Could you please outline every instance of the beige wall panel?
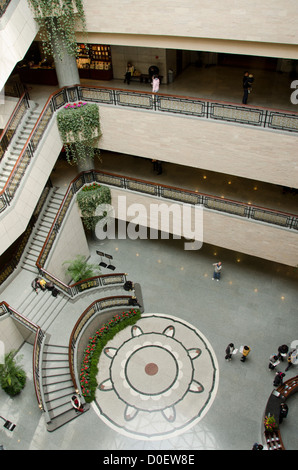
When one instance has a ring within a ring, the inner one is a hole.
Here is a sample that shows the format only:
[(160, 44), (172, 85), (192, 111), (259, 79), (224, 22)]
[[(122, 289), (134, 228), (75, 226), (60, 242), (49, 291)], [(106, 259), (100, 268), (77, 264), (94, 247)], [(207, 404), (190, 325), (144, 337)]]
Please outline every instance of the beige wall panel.
[(99, 144), (100, 148), (117, 152), (152, 158), (198, 168), (292, 187), (298, 187), (298, 167), (297, 158), (298, 136), (291, 133), (284, 133), (249, 127), (180, 116), (101, 106), (100, 108), (102, 135)]
[(78, 255), (83, 255), (88, 258), (90, 255), (87, 241), (83, 226), (76, 202), (74, 202), (67, 215), (67, 217), (60, 230), (60, 234), (54, 246), (49, 260), (46, 265), (45, 269), (62, 281), (66, 283), (70, 282), (70, 276), (66, 276), (65, 272), (68, 266), (69, 265), (63, 265), (64, 261), (72, 260)]
[[(203, 210), (203, 243), (220, 246), (227, 249), (291, 266), (296, 266), (298, 263), (298, 251), (297, 232), (280, 228), (269, 224), (265, 224), (242, 218), (223, 214), (215, 211), (211, 211)], [(147, 212), (147, 218), (143, 216), (139, 222), (150, 227), (150, 204), (160, 203), (172, 205), (174, 201), (169, 202), (140, 194), (116, 189), (112, 189), (112, 204), (115, 210), (115, 214), (118, 215), (118, 207), (124, 206), (118, 196), (126, 197), (126, 207), (128, 208), (136, 203), (143, 205)], [(126, 220), (130, 222), (134, 217), (127, 216)], [(170, 233), (177, 233), (170, 229)], [(125, 213), (121, 208), (121, 214)], [(130, 214), (127, 210), (125, 214)], [(185, 233), (182, 229), (180, 233)]]
[(1, 215), (0, 250), (1, 255), (23, 232), (26, 228), (40, 196), (53, 168), (62, 147), (62, 143), (57, 126), (56, 119), (53, 119), (48, 126), (46, 134), (39, 146), (36, 154), (27, 169), (26, 173), (10, 206)]
[[(239, 54), (290, 59), (298, 59), (298, 51), (297, 44), (289, 44), (232, 40), (195, 37), (162, 36), (154, 35), (112, 34), (104, 32), (100, 33), (88, 32), (88, 39), (89, 43), (128, 46), (132, 46), (165, 49), (177, 49), (195, 51), (202, 51)], [(78, 43), (85, 40), (82, 34), (77, 33)]]
[(229, 0), (225, 2), (218, 0), (183, 0), (163, 0), (156, 4), (143, 0), (132, 0), (128, 1), (118, 0), (111, 1), (107, 0), (86, 0), (85, 5), (87, 20), (87, 30), (91, 32), (148, 35), (195, 37), (234, 40), (294, 44), (298, 44), (298, 13), (296, 0), (285, 0), (281, 3), (277, 0), (253, 0), (249, 2)]
[(18, 350), (21, 346), (23, 344), (24, 340), (13, 319), (8, 315), (0, 318), (0, 341), (4, 343), (4, 354), (8, 353), (12, 350)]

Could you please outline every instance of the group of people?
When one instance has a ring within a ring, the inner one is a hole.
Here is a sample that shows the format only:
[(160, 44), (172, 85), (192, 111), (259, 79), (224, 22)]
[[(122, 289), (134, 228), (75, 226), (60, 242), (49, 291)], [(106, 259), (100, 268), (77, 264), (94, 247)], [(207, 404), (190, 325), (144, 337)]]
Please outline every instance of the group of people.
[(275, 370), (276, 367), (280, 362), (287, 361), (287, 366), (284, 371), (288, 371), (289, 369), (293, 364), (293, 362), (296, 358), (298, 354), (298, 350), (297, 346), (296, 348), (289, 349), (287, 345), (283, 344), (283, 345), (279, 346), (277, 354), (274, 354), (270, 356), (269, 360), (269, 364), (268, 366), (270, 370)]
[[(238, 349), (236, 349), (233, 343), (229, 343), (225, 351), (225, 358), (227, 361), (231, 361), (232, 357), (232, 356), (238, 352)], [(239, 352), (242, 354), (240, 360), (241, 362), (245, 362), (251, 350), (251, 349), (249, 346), (245, 345), (246, 346), (242, 346), (239, 348)]]
[[(152, 92), (154, 93), (158, 93), (160, 84), (159, 71), (158, 67), (154, 66), (150, 66), (148, 71), (149, 77), (152, 87)], [(130, 84), (131, 78), (134, 74), (135, 72), (135, 68), (130, 61), (129, 63), (128, 61), (127, 65), (124, 78), (124, 83)]]

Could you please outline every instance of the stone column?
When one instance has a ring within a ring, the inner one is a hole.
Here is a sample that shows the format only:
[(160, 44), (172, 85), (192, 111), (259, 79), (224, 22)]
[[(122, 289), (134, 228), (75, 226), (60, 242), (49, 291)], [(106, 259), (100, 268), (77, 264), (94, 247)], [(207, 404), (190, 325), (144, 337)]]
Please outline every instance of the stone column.
[(53, 49), (53, 54), (58, 82), (60, 88), (67, 86), (71, 86), (75, 85), (80, 84), (79, 71), (77, 66), (76, 57), (69, 55), (68, 51), (63, 46), (63, 42), (61, 38), (60, 43), (60, 48), (62, 53), (60, 58), (58, 53), (57, 46), (54, 41), (52, 45)]

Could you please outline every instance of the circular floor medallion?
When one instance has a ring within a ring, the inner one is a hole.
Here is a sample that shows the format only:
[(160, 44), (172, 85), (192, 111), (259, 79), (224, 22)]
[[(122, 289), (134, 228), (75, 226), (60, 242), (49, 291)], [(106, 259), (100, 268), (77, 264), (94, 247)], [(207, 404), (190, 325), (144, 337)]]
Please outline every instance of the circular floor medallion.
[(218, 370), (216, 357), (208, 341), (196, 328), (176, 317), (160, 314), (145, 314), (133, 327), (129, 327), (116, 335), (105, 349), (99, 360), (97, 380), (99, 384), (93, 406), (103, 421), (115, 430), (131, 438), (147, 440), (165, 439), (183, 433), (198, 422), (206, 413), (214, 401), (218, 384)]

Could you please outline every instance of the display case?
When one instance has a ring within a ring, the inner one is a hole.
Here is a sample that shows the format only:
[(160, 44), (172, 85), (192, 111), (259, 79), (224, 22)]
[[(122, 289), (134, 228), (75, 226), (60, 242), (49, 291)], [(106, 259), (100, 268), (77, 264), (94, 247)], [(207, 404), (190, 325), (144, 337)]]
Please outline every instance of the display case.
[(80, 78), (90, 78), (90, 71), (89, 73), (90, 67), (90, 63), (91, 61), (89, 55), (89, 51), (88, 46), (87, 48), (85, 44), (78, 44), (78, 49), (77, 64)]
[(111, 50), (110, 46), (106, 45), (88, 44), (87, 47), (83, 44), (78, 44), (78, 55), (77, 62), (79, 70), (79, 74), (81, 78), (88, 78), (98, 80), (110, 80), (113, 78), (112, 65)]

